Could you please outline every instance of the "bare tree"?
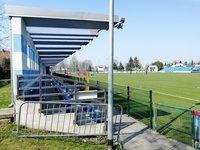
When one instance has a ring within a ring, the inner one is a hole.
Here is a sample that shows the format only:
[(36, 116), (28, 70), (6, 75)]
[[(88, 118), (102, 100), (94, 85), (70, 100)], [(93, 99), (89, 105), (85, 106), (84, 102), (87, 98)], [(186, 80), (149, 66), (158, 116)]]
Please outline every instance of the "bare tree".
[(80, 71), (87, 71), (92, 70), (90, 68), (92, 67), (92, 63), (91, 60), (86, 60), (79, 62), (79, 67)]
[(4, 49), (8, 50), (9, 48), (8, 44), (9, 42), (9, 28), (8, 17), (5, 16), (4, 7), (2, 6), (0, 6), (0, 49)]
[(73, 72), (75, 72), (79, 70), (78, 67), (79, 63), (77, 57), (74, 55), (73, 55), (70, 60), (69, 64), (70, 70), (71, 68)]

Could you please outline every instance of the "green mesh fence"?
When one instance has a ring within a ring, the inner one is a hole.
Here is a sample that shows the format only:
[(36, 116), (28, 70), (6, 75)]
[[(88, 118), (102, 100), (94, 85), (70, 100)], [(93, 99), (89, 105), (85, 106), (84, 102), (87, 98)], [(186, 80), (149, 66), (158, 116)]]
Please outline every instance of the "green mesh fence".
[(150, 91), (141, 90), (141, 89), (130, 88), (130, 94), (129, 111), (129, 115), (138, 120), (142, 122), (152, 128), (152, 104), (151, 106), (152, 100), (150, 95)]
[(172, 106), (164, 104), (156, 104), (154, 108), (154, 127), (157, 131), (158, 132), (166, 136), (166, 137), (174, 139), (181, 142), (192, 146), (192, 129), (193, 131), (192, 120), (193, 113), (190, 109)]
[[(150, 91), (143, 90), (141, 89), (131, 88), (127, 86), (123, 86), (115, 84), (114, 85), (113, 102), (122, 106), (123, 108), (124, 113), (125, 113), (134, 118), (144, 123), (150, 127), (151, 129), (152, 127), (152, 114), (153, 112), (151, 102), (152, 104), (152, 101)], [(104, 82), (96, 81), (92, 80), (90, 81), (91, 85), (93, 82), (99, 89), (106, 88), (107, 91), (108, 89), (108, 83)]]

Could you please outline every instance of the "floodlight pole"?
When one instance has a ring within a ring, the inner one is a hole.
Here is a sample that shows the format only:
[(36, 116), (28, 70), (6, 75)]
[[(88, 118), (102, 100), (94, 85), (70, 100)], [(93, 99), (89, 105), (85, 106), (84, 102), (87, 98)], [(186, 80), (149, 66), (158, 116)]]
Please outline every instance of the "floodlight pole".
[(108, 78), (108, 149), (112, 150), (113, 144), (113, 61), (114, 43), (114, 10), (114, 0), (109, 0), (109, 55)]

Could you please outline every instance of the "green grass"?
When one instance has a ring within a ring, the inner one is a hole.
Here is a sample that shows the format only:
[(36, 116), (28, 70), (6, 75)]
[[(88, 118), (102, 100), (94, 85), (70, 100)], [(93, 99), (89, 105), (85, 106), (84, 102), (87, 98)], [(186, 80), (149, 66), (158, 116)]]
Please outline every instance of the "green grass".
[(7, 85), (6, 85), (2, 87), (0, 87), (0, 108), (7, 108), (10, 103), (11, 103), (11, 85), (9, 84)]
[(33, 150), (49, 150), (47, 149), (56, 150), (95, 150), (101, 150), (106, 149), (106, 145), (104, 139), (102, 143), (102, 138), (96, 138), (91, 139), (87, 138), (69, 137), (65, 137), (45, 138), (18, 138), (12, 133), (16, 128), (16, 124), (5, 121), (0, 121), (0, 150), (6, 150), (4, 149), (15, 150), (28, 150), (26, 149)]
[[(147, 75), (142, 73), (138, 73), (136, 74), (114, 74), (114, 83), (116, 84), (133, 87), (142, 89), (151, 90), (153, 91), (153, 101), (156, 102), (169, 104), (188, 108), (189, 107), (193, 104), (198, 102), (198, 99), (200, 103), (200, 74), (196, 73), (164, 73), (148, 73)], [(96, 75), (90, 78), (92, 80), (98, 80), (103, 82), (107, 82), (107, 74), (94, 74)], [(169, 94), (170, 95), (165, 95), (165, 94)]]

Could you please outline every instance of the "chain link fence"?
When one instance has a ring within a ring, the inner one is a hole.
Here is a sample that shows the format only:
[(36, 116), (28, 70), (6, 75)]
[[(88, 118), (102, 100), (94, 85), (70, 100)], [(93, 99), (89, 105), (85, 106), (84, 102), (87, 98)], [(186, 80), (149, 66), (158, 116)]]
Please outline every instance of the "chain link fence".
[[(149, 91), (141, 89), (133, 88), (128, 86), (124, 86), (115, 84), (113, 85), (114, 89), (113, 98), (113, 102), (122, 106), (125, 113), (134, 118), (142, 122), (151, 128), (153, 127), (152, 122), (153, 118), (152, 95), (152, 91)], [(102, 82), (93, 80), (89, 80), (91, 84), (95, 84), (98, 89), (103, 89), (104, 87), (107, 91), (108, 87), (107, 89), (108, 84), (106, 82)]]

